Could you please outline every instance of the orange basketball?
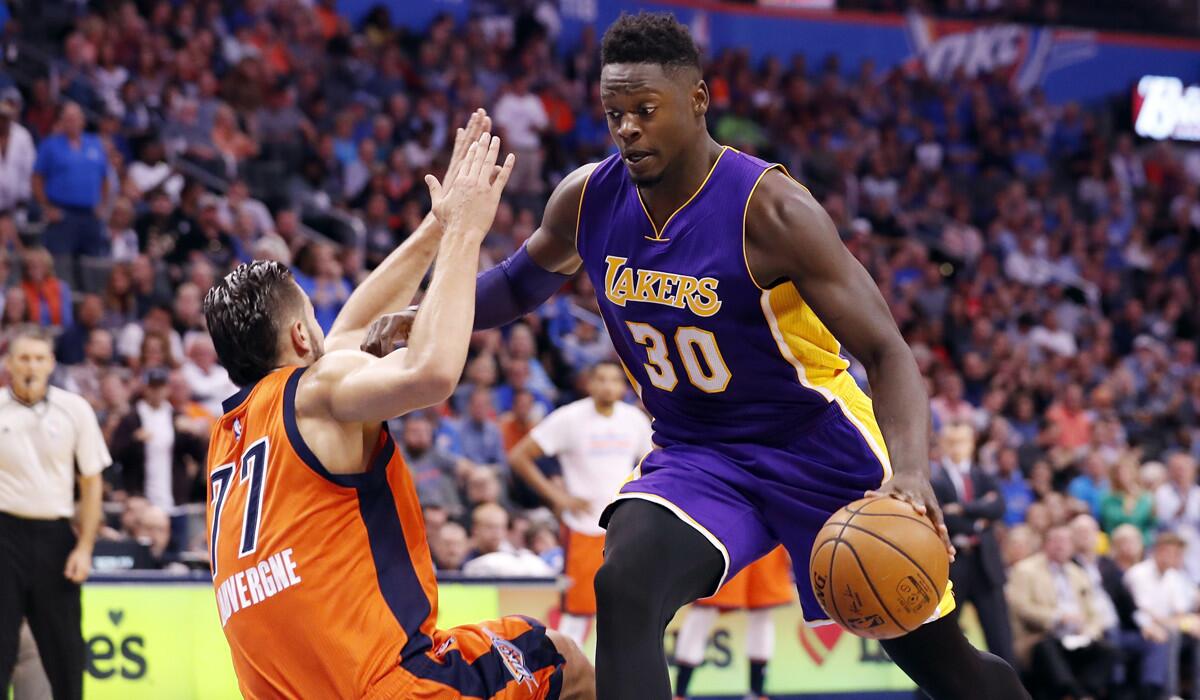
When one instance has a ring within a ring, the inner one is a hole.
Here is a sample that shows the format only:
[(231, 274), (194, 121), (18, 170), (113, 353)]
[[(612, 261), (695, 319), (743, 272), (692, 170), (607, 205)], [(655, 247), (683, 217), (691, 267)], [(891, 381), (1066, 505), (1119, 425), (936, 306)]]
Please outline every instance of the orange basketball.
[(920, 516), (911, 505), (891, 497), (874, 497), (855, 501), (832, 515), (816, 536), (810, 560), (810, 579), (816, 598), (831, 619), (858, 636), (876, 639), (896, 638), (914, 630), (933, 615), (946, 589), (949, 572), (949, 558), (941, 539), (928, 518)]

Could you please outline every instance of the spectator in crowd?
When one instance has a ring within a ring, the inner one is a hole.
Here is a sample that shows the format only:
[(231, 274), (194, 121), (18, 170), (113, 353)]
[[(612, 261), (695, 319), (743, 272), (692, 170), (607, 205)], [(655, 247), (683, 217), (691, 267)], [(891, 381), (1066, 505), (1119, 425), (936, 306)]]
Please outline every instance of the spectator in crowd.
[(460, 572), (467, 558), (470, 544), (466, 531), (459, 523), (451, 521), (442, 524), (431, 541), (431, 552), (435, 566), (440, 573), (455, 573)]
[(1101, 521), (1105, 531), (1110, 534), (1117, 526), (1127, 523), (1132, 524), (1140, 529), (1148, 544), (1153, 536), (1155, 521), (1153, 496), (1142, 488), (1138, 480), (1137, 462), (1130, 456), (1118, 462), (1113, 469), (1111, 489), (1103, 498), (1101, 504)]
[(293, 272), (297, 282), (312, 300), (318, 324), (327, 332), (345, 302), (350, 297), (351, 287), (342, 274), (341, 267), (335, 256), (335, 250), (328, 244), (314, 242), (307, 245), (298, 252), (296, 258), (296, 266)]
[(1064, 526), (1054, 526), (1046, 533), (1042, 551), (1019, 562), (1013, 568), (1005, 591), (1012, 612), (1014, 637), (1018, 658), (1028, 671), (1034, 698), (1084, 698), (1101, 696), (1107, 687), (1112, 654), (1104, 639), (1103, 621), (1094, 606), (1096, 595), (1088, 575), (1071, 560), (1074, 550), (1070, 529)]
[(195, 333), (185, 343), (185, 352), (187, 359), (181, 367), (181, 372), (189, 387), (192, 396), (198, 401), (214, 416), (222, 415), (221, 403), (224, 399), (236, 392), (236, 387), (229, 378), (228, 372), (217, 363), (217, 355), (210, 336), (205, 333)]
[(25, 295), (25, 306), (28, 321), (39, 325), (63, 328), (69, 328), (74, 322), (73, 296), (69, 284), (54, 275), (54, 264), (50, 252), (44, 248), (31, 248), (24, 252), (22, 267), (22, 282), (21, 287)]
[(1180, 654), (1186, 651), (1191, 658), (1192, 678), (1192, 698), (1200, 697), (1200, 645), (1196, 642), (1200, 634), (1200, 620), (1197, 616), (1198, 598), (1196, 586), (1183, 571), (1181, 561), (1185, 541), (1175, 533), (1163, 531), (1155, 539), (1151, 557), (1131, 567), (1125, 574), (1125, 581), (1136, 602), (1138, 623), (1147, 637), (1155, 640), (1170, 641), (1170, 659), (1164, 692), (1167, 697), (1180, 696), (1179, 662)]
[(82, 362), (66, 367), (65, 388), (69, 391), (82, 395), (94, 407), (101, 403), (101, 382), (105, 374), (113, 369), (114, 353), (112, 334), (103, 328), (97, 328), (89, 332)]
[(998, 453), (996, 479), (1000, 494), (1005, 504), (1004, 524), (1010, 527), (1024, 522), (1027, 509), (1034, 499), (1034, 494), (1023, 474), (1021, 474), (1018, 451), (1012, 448), (1003, 448)]
[(472, 527), (471, 531), (473, 547), (463, 567), (463, 573), (470, 576), (551, 576), (555, 573), (542, 559), (528, 550), (515, 548), (509, 540), (509, 513), (501, 506), (494, 503), (485, 503), (476, 507), (472, 514)]
[(543, 192), (545, 186), (542, 176), (542, 166), (544, 154), (541, 141), (542, 135), (549, 128), (549, 120), (542, 100), (530, 90), (530, 76), (520, 72), (511, 80), (495, 103), (493, 119), (503, 142), (517, 156), (512, 175), (507, 186), (508, 190), (516, 195), (537, 196)]
[(1180, 451), (1168, 456), (1167, 462), (1168, 480), (1155, 491), (1155, 515), (1160, 526), (1179, 535), (1186, 543), (1183, 559), (1184, 570), (1194, 583), (1200, 584), (1200, 487), (1197, 483), (1196, 458)]
[(1084, 502), (1095, 517), (1100, 517), (1102, 504), (1110, 489), (1109, 466), (1099, 454), (1093, 452), (1084, 456), (1080, 465), (1080, 474), (1070, 481), (1066, 492), (1072, 497)]
[(1005, 571), (999, 544), (994, 533), (995, 524), (1003, 518), (1005, 511), (1004, 499), (994, 479), (974, 462), (975, 432), (969, 423), (958, 422), (942, 425), (939, 444), (942, 458), (935, 466), (931, 481), (935, 494), (938, 498), (956, 555), (950, 572), (956, 597), (961, 602), (969, 601), (974, 605), (985, 635), (988, 651), (1011, 663), (1015, 662), (1008, 607), (1004, 598)]
[(78, 310), (71, 325), (65, 328), (56, 340), (55, 351), (57, 361), (63, 365), (77, 365), (85, 359), (86, 345), (93, 331), (100, 329), (104, 311), (102, 299), (94, 294), (86, 294), (81, 296)]
[(507, 474), (508, 470), (501, 436), (494, 417), (495, 411), (491, 389), (479, 387), (471, 391), (464, 416), (457, 426), (463, 457), (479, 465), (486, 465), (500, 474)]
[[(1152, 629), (1144, 633), (1136, 623), (1136, 604), (1123, 578), (1126, 568), (1112, 558), (1100, 554), (1100, 529), (1093, 516), (1082, 514), (1076, 516), (1070, 524), (1075, 547), (1074, 561), (1088, 574), (1095, 598), (1094, 605), (1105, 631), (1106, 639), (1117, 652), (1117, 664), (1112, 682), (1114, 697), (1123, 691), (1140, 692), (1140, 698), (1160, 698), (1167, 674), (1168, 646)], [(1130, 548), (1130, 537), (1138, 559), (1142, 548), (1141, 534), (1132, 525), (1124, 525), (1117, 528), (1113, 546), (1117, 547), (1117, 534), (1125, 538), (1120, 547)]]
[(39, 146), (32, 182), (33, 193), (48, 224), (44, 234), (45, 245), (52, 254), (63, 256), (103, 256), (109, 252), (109, 244), (98, 215), (107, 185), (108, 167), (104, 146), (96, 135), (84, 131), (86, 120), (82, 109), (75, 102), (64, 102), (61, 107), (58, 122), (58, 133), (45, 139)]
[(126, 491), (146, 496), (150, 503), (170, 513), (176, 505), (191, 501), (204, 492), (196, 487), (198, 472), (196, 465), (203, 463), (207, 443), (201, 443), (187, 434), (176, 432), (176, 411), (169, 401), (169, 372), (162, 368), (151, 368), (144, 374), (142, 395), (114, 429), (112, 440), (114, 458), (119, 466), (121, 483)]
[(501, 436), (503, 446), (506, 453), (525, 437), (538, 421), (537, 406), (533, 395), (529, 390), (519, 389), (512, 394), (512, 408), (501, 415), (498, 420), (498, 426)]
[(422, 504), (442, 507), (453, 517), (458, 518), (465, 514), (457, 483), (464, 477), (467, 466), (435, 445), (432, 422), (422, 413), (411, 413), (401, 422), (399, 444), (406, 463), (413, 476), (419, 499)]
[(29, 132), (19, 121), (18, 105), (10, 94), (6, 94), (0, 98), (0, 212), (10, 213), (29, 204), (32, 196), (32, 176), (36, 158), (36, 151), (32, 137)]

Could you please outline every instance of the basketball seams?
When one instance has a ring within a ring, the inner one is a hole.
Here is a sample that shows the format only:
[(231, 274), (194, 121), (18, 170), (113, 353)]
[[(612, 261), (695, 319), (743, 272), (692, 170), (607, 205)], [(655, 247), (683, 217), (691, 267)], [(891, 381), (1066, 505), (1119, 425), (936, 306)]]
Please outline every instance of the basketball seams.
[(855, 509), (851, 507), (854, 503), (849, 504), (842, 509), (852, 514), (849, 520), (858, 515), (877, 517), (895, 517), (904, 518), (917, 521), (923, 524), (937, 534), (937, 530), (933, 526), (929, 519), (918, 514), (912, 515), (897, 513), (879, 513), (866, 511), (866, 508), (882, 498), (891, 498), (889, 497), (878, 497), (874, 499), (860, 499), (857, 503), (865, 501), (859, 508)]
[(884, 600), (876, 588), (874, 582), (863, 565), (862, 561), (854, 547), (848, 542), (844, 542), (839, 539), (838, 541), (845, 545), (854, 558), (862, 576), (862, 580), (866, 582), (872, 593), (883, 610), (897, 627), (904, 631), (906, 634), (913, 631), (917, 627), (910, 628), (900, 622), (892, 613)]
[[(881, 536), (874, 531), (858, 526), (852, 524), (848, 522), (843, 529), (852, 529), (869, 535), (887, 545), (906, 559), (926, 578), (935, 592), (937, 592), (938, 588), (937, 584), (927, 571), (914, 559), (909, 554), (899, 547), (893, 542)], [(944, 594), (943, 590), (940, 594)]]
[(918, 522), (935, 533), (938, 534), (931, 522), (928, 518), (917, 515), (912, 516), (898, 513), (876, 513), (857, 511), (852, 511), (853, 513), (850, 519), (861, 516), (866, 517), (886, 517), (899, 518)]

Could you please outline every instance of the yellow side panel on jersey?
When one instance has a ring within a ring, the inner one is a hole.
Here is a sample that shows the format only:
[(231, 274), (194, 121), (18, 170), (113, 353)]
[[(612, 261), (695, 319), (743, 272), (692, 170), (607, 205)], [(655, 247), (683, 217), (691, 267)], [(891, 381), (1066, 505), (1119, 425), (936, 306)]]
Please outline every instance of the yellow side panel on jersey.
[(861, 434), (879, 460), (883, 471), (882, 482), (891, 478), (892, 470), (885, 442), (874, 415), (872, 403), (846, 370), (850, 363), (839, 354), (841, 345), (789, 281), (763, 293), (762, 307), (778, 343), (781, 354), (796, 367), (798, 378), (803, 385), (821, 393), (827, 400), (837, 403), (843, 412)]
[(812, 383), (820, 383), (832, 377), (835, 373), (848, 367), (848, 362), (839, 355), (840, 344), (803, 299), (793, 284), (788, 282), (769, 290), (769, 304), (784, 338), (796, 359), (804, 366), (807, 380)]

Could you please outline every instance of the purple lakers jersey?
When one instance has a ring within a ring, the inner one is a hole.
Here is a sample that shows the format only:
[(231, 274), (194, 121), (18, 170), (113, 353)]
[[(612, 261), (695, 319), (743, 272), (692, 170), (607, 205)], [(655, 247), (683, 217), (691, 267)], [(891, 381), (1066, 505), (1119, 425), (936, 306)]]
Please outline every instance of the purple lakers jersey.
[(586, 182), (579, 209), (577, 248), (597, 292), (600, 309), (620, 359), (651, 415), (657, 436), (678, 441), (765, 441), (788, 438), (823, 416), (835, 404), (879, 444), (871, 446), (886, 461), (869, 401), (845, 370), (849, 363), (839, 355), (841, 347), (788, 280), (765, 290), (750, 274), (743, 246), (747, 204), (762, 177), (775, 166), (726, 146), (698, 191), (667, 219), (660, 231), (655, 227), (621, 159), (615, 155), (598, 164)]

